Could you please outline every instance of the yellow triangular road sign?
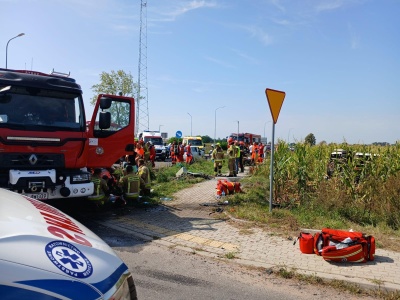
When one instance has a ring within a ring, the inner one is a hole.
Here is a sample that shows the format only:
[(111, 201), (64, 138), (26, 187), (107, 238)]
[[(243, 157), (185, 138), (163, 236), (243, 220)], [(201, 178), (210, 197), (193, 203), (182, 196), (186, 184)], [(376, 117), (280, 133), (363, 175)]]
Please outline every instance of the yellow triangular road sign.
[(276, 124), (285, 96), (285, 92), (276, 90), (270, 89), (267, 88), (265, 91), (266, 95), (269, 105), (274, 124)]

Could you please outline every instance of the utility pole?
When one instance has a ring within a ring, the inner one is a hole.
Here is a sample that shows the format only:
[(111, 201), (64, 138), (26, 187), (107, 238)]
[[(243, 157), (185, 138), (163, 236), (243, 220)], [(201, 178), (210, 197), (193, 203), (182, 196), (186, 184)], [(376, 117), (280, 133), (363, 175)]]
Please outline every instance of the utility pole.
[(147, 75), (147, 0), (141, 0), (140, 17), (139, 51), (138, 76), (138, 90), (136, 100), (136, 124), (135, 128), (136, 134), (144, 130), (149, 130), (149, 121), (148, 98)]

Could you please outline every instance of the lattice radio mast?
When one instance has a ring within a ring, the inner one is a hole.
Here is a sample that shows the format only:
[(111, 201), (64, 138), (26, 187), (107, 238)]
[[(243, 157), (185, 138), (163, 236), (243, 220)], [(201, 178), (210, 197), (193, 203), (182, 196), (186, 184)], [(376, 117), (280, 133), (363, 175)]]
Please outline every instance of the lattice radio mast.
[(137, 133), (141, 132), (145, 130), (149, 130), (149, 123), (148, 100), (147, 73), (147, 0), (141, 0), (140, 19), (139, 51), (138, 74), (138, 88), (136, 100), (136, 123), (135, 134), (137, 137)]

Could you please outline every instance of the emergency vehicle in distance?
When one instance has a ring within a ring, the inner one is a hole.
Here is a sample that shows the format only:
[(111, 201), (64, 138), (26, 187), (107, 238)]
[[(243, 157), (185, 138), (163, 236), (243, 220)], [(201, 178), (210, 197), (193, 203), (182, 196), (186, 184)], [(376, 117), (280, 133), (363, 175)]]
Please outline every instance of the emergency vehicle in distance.
[(240, 142), (242, 141), (247, 144), (260, 143), (261, 141), (261, 135), (249, 133), (231, 133), (231, 134), (228, 138), (228, 139), (231, 138)]
[(199, 136), (187, 136), (182, 138), (182, 143), (187, 144), (185, 145), (191, 144), (192, 147), (196, 147), (195, 150), (197, 152), (201, 155), (199, 156), (204, 156), (205, 148), (204, 150), (204, 145), (201, 137)]
[(128, 267), (105, 242), (94, 233), (74, 219), (55, 208), (43, 202), (0, 188), (0, 244), (0, 299), (105, 299), (120, 300), (125, 299), (138, 300), (134, 281)]
[(167, 147), (164, 144), (161, 133), (160, 131), (150, 131), (146, 130), (138, 134), (138, 141), (143, 140), (144, 143), (150, 142), (154, 145), (156, 152), (156, 159), (159, 160), (165, 161), (169, 156), (169, 151), (167, 151)]
[(0, 187), (4, 188), (41, 200), (60, 198), (85, 197), (93, 194), (94, 187), (88, 168), (110, 167), (121, 157), (134, 150), (132, 135), (134, 131), (134, 99), (129, 97), (101, 94), (98, 98), (90, 121), (86, 122), (81, 86), (67, 74), (55, 72), (48, 74), (26, 70), (0, 69)]

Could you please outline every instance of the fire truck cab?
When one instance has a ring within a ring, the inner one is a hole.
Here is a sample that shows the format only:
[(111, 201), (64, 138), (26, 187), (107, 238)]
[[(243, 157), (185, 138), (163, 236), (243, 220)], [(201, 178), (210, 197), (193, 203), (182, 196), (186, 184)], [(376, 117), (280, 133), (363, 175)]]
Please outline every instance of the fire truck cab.
[(21, 70), (0, 69), (0, 187), (8, 189), (33, 198), (42, 200), (58, 198), (83, 197), (93, 194), (93, 185), (89, 168), (110, 167), (117, 159), (133, 149), (134, 115), (134, 98), (111, 95), (99, 95), (89, 123), (86, 119), (81, 87), (75, 80), (60, 73), (45, 74), (40, 72)]

